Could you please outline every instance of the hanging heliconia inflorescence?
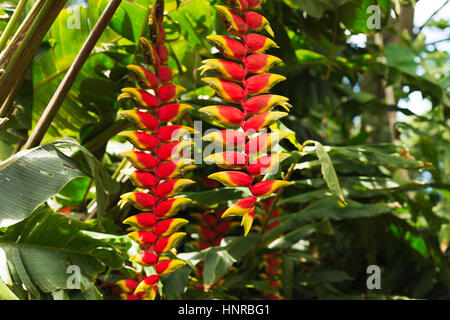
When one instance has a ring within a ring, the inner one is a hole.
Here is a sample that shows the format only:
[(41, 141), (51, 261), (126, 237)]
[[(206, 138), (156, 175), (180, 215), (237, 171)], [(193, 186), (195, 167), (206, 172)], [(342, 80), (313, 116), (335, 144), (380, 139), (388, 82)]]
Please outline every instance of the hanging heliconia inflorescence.
[[(171, 218), (185, 205), (192, 201), (185, 197), (173, 197), (185, 187), (195, 182), (188, 179), (176, 179), (185, 171), (194, 167), (192, 159), (183, 158), (184, 151), (192, 145), (192, 141), (180, 140), (186, 135), (194, 132), (193, 128), (181, 125), (167, 124), (180, 120), (188, 109), (193, 107), (175, 102), (185, 89), (172, 83), (173, 71), (167, 66), (168, 51), (163, 43), (165, 35), (162, 23), (164, 16), (164, 0), (157, 0), (151, 12), (149, 20), (149, 41), (145, 38), (140, 39), (145, 61), (152, 71), (142, 66), (131, 65), (127, 68), (134, 73), (140, 88), (124, 88), (118, 99), (132, 99), (139, 110), (120, 111), (120, 115), (132, 122), (138, 131), (125, 131), (118, 134), (131, 142), (137, 150), (122, 153), (130, 162), (135, 169), (130, 175), (130, 179), (139, 191), (123, 194), (119, 203), (122, 207), (127, 201), (143, 213), (126, 218), (123, 223), (131, 226), (136, 230), (127, 235), (139, 244), (142, 251), (129, 259), (145, 267), (153, 266), (157, 273), (144, 278), (138, 283), (128, 280), (122, 280), (119, 284), (124, 289), (126, 299), (155, 299), (160, 276), (174, 271), (186, 264), (184, 261), (168, 258), (165, 253), (172, 250), (186, 234), (178, 231), (189, 220), (178, 218)], [(147, 194), (146, 189), (152, 192)]]
[(258, 198), (269, 196), (290, 182), (279, 180), (260, 181), (262, 176), (273, 171), (289, 155), (282, 153), (270, 153), (270, 149), (288, 135), (278, 132), (262, 133), (256, 136), (254, 135), (289, 114), (285, 112), (271, 111), (275, 107), (280, 106), (289, 111), (290, 105), (287, 98), (279, 95), (269, 94), (268, 91), (279, 82), (285, 80), (283, 76), (266, 72), (274, 65), (281, 62), (279, 58), (264, 53), (267, 49), (278, 46), (273, 40), (255, 32), (266, 31), (270, 36), (274, 35), (269, 23), (265, 17), (254, 11), (260, 8), (262, 0), (228, 0), (228, 7), (219, 5), (215, 6), (230, 36), (214, 35), (206, 37), (221, 53), (226, 59), (208, 59), (203, 61), (200, 71), (214, 70), (219, 77), (208, 77), (201, 79), (212, 87), (220, 98), (226, 102), (234, 105), (216, 105), (205, 107), (198, 110), (225, 126), (235, 127), (243, 130), (229, 129), (215, 132), (202, 137), (206, 141), (212, 141), (225, 147), (225, 151), (213, 154), (205, 158), (205, 162), (214, 163), (226, 170), (238, 170), (245, 169), (248, 173), (240, 171), (223, 171), (212, 174), (209, 178), (214, 179), (229, 187), (248, 187), (253, 196), (242, 199), (226, 210), (222, 216), (242, 216), (241, 224), (244, 228), (244, 235), (248, 234), (254, 220), (255, 208)]

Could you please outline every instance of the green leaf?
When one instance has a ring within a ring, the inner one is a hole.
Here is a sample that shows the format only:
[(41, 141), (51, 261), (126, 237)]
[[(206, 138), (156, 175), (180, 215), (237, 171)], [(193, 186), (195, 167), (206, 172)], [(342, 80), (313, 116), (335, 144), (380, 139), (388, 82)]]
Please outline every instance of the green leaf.
[(226, 187), (224, 188), (218, 188), (216, 189), (197, 192), (184, 192), (183, 194), (187, 197), (203, 205), (211, 205), (220, 202), (228, 200), (232, 200), (241, 199), (246, 196), (250, 192), (244, 188), (230, 188)]
[(298, 60), (301, 64), (323, 64), (327, 63), (327, 58), (324, 56), (316, 52), (304, 49), (299, 49), (295, 51), (296, 56)]
[(205, 258), (204, 262), (203, 275), (203, 281), (205, 285), (212, 285), (223, 277), (227, 273), (234, 262), (236, 261), (227, 251), (220, 248), (217, 250), (214, 248), (208, 251)]
[[(33, 119), (36, 123), (39, 118), (83, 45), (92, 29), (96, 20), (89, 17), (87, 10), (84, 6), (77, 6), (74, 13), (71, 7), (62, 10), (46, 37), (46, 41), (50, 44), (50, 48), (34, 60), (32, 68), (34, 89), (33, 106)], [(118, 64), (104, 53), (112, 51), (117, 47), (110, 44), (118, 35), (111, 28), (107, 28), (103, 33), (97, 45), (86, 62), (57, 114), (47, 135), (49, 138), (56, 136), (60, 137), (62, 133), (73, 136), (77, 135), (81, 128), (88, 123), (95, 123), (97, 118), (90, 108), (90, 104), (80, 100), (80, 88), (85, 78), (102, 77), (103, 82), (113, 82), (102, 73)], [(78, 13), (80, 25), (68, 26)], [(106, 95), (110, 98), (116, 97), (121, 91), (111, 91)], [(99, 94), (103, 95), (107, 94), (100, 89)], [(98, 96), (96, 100), (108, 100)], [(108, 107), (113, 108), (113, 104)], [(49, 141), (44, 139), (44, 143)], [(108, 88), (113, 87), (109, 84)]]
[(52, 145), (62, 148), (75, 148), (79, 150), (83, 155), (87, 163), (94, 181), (95, 186), (96, 190), (97, 212), (98, 222), (101, 228), (101, 218), (107, 205), (109, 201), (109, 194), (116, 192), (118, 188), (118, 184), (112, 180), (110, 176), (103, 166), (101, 162), (96, 159), (92, 153), (72, 139), (61, 139), (52, 143)]
[(9, 226), (23, 220), (29, 215), (39, 206), (55, 194), (66, 184), (73, 179), (79, 177), (87, 175), (80, 168), (78, 164), (51, 145), (47, 145), (24, 151), (17, 154), (0, 164), (0, 203), (0, 227)]
[(1, 278), (0, 279), (0, 300), (19, 300), (17, 296), (8, 288)]
[(227, 251), (234, 259), (239, 260), (249, 253), (249, 252), (258, 242), (260, 238), (258, 234), (251, 233), (246, 237), (228, 237), (224, 239), (227, 246)]
[(340, 186), (338, 178), (336, 172), (329, 156), (323, 145), (318, 142), (314, 142), (316, 148), (315, 150), (318, 158), (321, 164), (321, 172), (326, 182), (328, 187), (332, 193), (336, 195), (342, 202), (346, 202)]
[(41, 292), (51, 292), (56, 290), (69, 288), (68, 280), (72, 273), (68, 273), (67, 268), (72, 265), (78, 266), (81, 273), (81, 285), (83, 290), (89, 289), (89, 282), (108, 265), (113, 268), (120, 268), (124, 262), (119, 254), (118, 250), (103, 241), (94, 239), (80, 231), (92, 229), (89, 225), (84, 223), (53, 212), (47, 209), (41, 209), (22, 222), (8, 228), (6, 234), (0, 240), (0, 246), (5, 252), (11, 274), (16, 275), (27, 289), (37, 296)]
[(360, 146), (331, 147), (331, 152), (336, 153), (350, 159), (366, 164), (376, 165), (380, 165), (393, 168), (401, 168), (416, 169), (423, 168), (425, 164), (421, 161), (414, 160), (400, 157), (395, 155), (387, 154), (382, 145), (379, 149), (375, 146), (370, 146), (358, 145)]
[(192, 271), (192, 268), (188, 266), (183, 266), (181, 269), (166, 276), (164, 280), (164, 287), (167, 299), (171, 300), (172, 299), (177, 299), (184, 291), (188, 283), (189, 277)]
[(414, 60), (416, 55), (412, 49), (405, 45), (393, 44), (391, 43), (384, 46), (386, 56), (387, 64), (390, 66), (395, 67), (407, 73), (411, 74), (415, 76), (416, 74), (416, 70), (419, 65), (419, 63)]
[(273, 286), (269, 285), (267, 282), (261, 281), (254, 281), (245, 285), (245, 287), (258, 290), (262, 292), (267, 292), (271, 294), (276, 294), (276, 291)]

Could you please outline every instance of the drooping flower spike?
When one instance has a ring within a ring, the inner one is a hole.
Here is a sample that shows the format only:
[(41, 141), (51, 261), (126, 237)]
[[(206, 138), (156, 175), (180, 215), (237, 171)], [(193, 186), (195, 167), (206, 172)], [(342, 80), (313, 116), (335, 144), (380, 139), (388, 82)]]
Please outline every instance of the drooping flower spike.
[[(227, 59), (206, 59), (199, 69), (202, 74), (207, 71), (213, 71), (217, 76), (208, 76), (201, 79), (212, 87), (222, 100), (234, 105), (216, 105), (204, 107), (198, 110), (223, 126), (235, 128), (210, 133), (204, 136), (202, 140), (226, 147), (226, 151), (215, 153), (204, 158), (205, 163), (214, 164), (225, 170), (210, 175), (209, 178), (216, 180), (229, 187), (248, 187), (252, 196), (238, 201), (223, 213), (222, 217), (235, 216), (242, 217), (241, 224), (244, 228), (244, 235), (247, 235), (254, 221), (256, 204), (261, 197), (267, 197), (291, 183), (279, 180), (260, 181), (262, 176), (275, 171), (288, 154), (272, 153), (273, 147), (289, 135), (279, 132), (262, 133), (260, 132), (289, 114), (285, 112), (271, 110), (279, 106), (288, 111), (292, 107), (288, 102), (288, 98), (270, 93), (270, 89), (286, 77), (268, 72), (272, 67), (282, 62), (279, 58), (264, 52), (271, 48), (278, 48), (276, 42), (265, 35), (258, 33), (265, 32), (273, 38), (274, 34), (269, 22), (264, 16), (254, 10), (260, 9), (262, 0), (227, 0), (227, 6), (219, 5), (215, 7), (229, 35), (211, 35), (206, 38)], [(228, 170), (245, 170), (246, 172)]]
[(185, 197), (175, 197), (180, 192), (195, 181), (188, 179), (176, 179), (183, 173), (195, 167), (192, 159), (184, 158), (193, 142), (181, 139), (186, 135), (194, 133), (194, 129), (184, 125), (166, 123), (179, 121), (193, 106), (178, 103), (177, 99), (186, 89), (171, 82), (175, 73), (167, 66), (168, 51), (164, 44), (165, 35), (162, 23), (164, 16), (164, 0), (157, 0), (149, 18), (149, 39), (145, 38), (140, 39), (146, 66), (131, 65), (127, 68), (133, 73), (140, 88), (124, 88), (118, 100), (127, 99), (133, 101), (137, 108), (146, 110), (128, 110), (118, 113), (131, 122), (137, 130), (124, 131), (118, 134), (132, 143), (136, 150), (123, 152), (121, 155), (127, 158), (135, 169), (127, 173), (132, 182), (140, 191), (126, 193), (121, 196), (120, 207), (128, 203), (142, 212), (124, 219), (123, 223), (130, 225), (135, 231), (129, 232), (128, 237), (138, 243), (141, 250), (129, 259), (133, 262), (148, 267), (153, 267), (157, 274), (149, 276), (141, 275), (141, 282), (130, 279), (120, 280), (118, 284), (122, 289), (124, 299), (152, 300), (156, 298), (160, 276), (174, 272), (187, 263), (178, 259), (168, 259), (164, 254), (174, 248), (186, 234), (179, 231), (189, 220), (173, 217), (186, 205), (193, 201)]

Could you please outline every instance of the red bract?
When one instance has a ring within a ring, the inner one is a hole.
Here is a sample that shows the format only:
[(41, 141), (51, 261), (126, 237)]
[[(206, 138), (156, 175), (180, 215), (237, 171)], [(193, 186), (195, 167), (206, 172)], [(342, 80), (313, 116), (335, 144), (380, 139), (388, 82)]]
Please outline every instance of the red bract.
[[(217, 152), (204, 158), (205, 162), (214, 164), (223, 169), (232, 170), (246, 169), (249, 174), (241, 172), (223, 171), (211, 174), (209, 178), (216, 180), (229, 187), (246, 186), (257, 197), (266, 197), (289, 183), (282, 181), (257, 182), (261, 176), (275, 170), (287, 155), (274, 153), (271, 148), (288, 135), (278, 132), (274, 132), (258, 135), (261, 130), (273, 124), (289, 113), (270, 110), (278, 105), (288, 110), (291, 106), (286, 98), (278, 95), (266, 94), (272, 87), (286, 78), (280, 75), (267, 73), (274, 65), (281, 62), (279, 58), (263, 53), (270, 48), (278, 48), (277, 44), (268, 37), (255, 33), (264, 30), (273, 37), (273, 32), (267, 19), (262, 15), (249, 9), (255, 10), (260, 8), (262, 0), (227, 0), (228, 8), (221, 5), (215, 7), (223, 22), (227, 32), (238, 38), (236, 39), (221, 35), (213, 35), (206, 37), (225, 57), (236, 61), (233, 62), (222, 59), (206, 59), (200, 68), (201, 72), (214, 71), (219, 78), (207, 77), (202, 79), (215, 90), (218, 96), (223, 100), (241, 107), (222, 105), (208, 106), (198, 110), (220, 124), (226, 126), (239, 127), (243, 130), (224, 130), (207, 134), (202, 140), (227, 147), (226, 152)], [(222, 215), (226, 217), (236, 215), (242, 217), (241, 224), (244, 228), (244, 236), (248, 233), (255, 217), (255, 206), (257, 198), (251, 197), (238, 201)], [(202, 228), (203, 238), (212, 238)], [(240, 133), (230, 137), (227, 132)], [(256, 158), (264, 154), (268, 156)], [(247, 77), (247, 74), (257, 74)]]
[(270, 48), (274, 47), (278, 48), (277, 44), (272, 40), (271, 39), (261, 35), (253, 33), (249, 34), (247, 34), (246, 42), (247, 50), (252, 53), (264, 52)]
[[(141, 108), (148, 109), (150, 113), (130, 109), (119, 113), (128, 120), (140, 131), (125, 131), (118, 134), (131, 142), (138, 151), (128, 151), (122, 153), (136, 169), (129, 176), (134, 185), (138, 188), (151, 190), (153, 194), (145, 192), (131, 192), (123, 194), (119, 203), (121, 207), (128, 202), (143, 213), (128, 217), (123, 222), (138, 230), (129, 233), (129, 237), (140, 244), (140, 248), (146, 250), (135, 255), (129, 260), (144, 266), (154, 266), (158, 274), (167, 274), (177, 270), (186, 263), (178, 259), (164, 260), (160, 253), (172, 250), (185, 234), (176, 231), (189, 221), (179, 218), (165, 219), (177, 214), (180, 209), (192, 201), (187, 197), (171, 198), (194, 181), (187, 179), (173, 179), (186, 170), (194, 168), (191, 159), (172, 159), (180, 155), (184, 148), (192, 143), (187, 141), (180, 141), (181, 137), (194, 132), (192, 128), (182, 125), (161, 126), (162, 123), (179, 121), (192, 106), (175, 102), (181, 94), (186, 90), (182, 87), (171, 83), (174, 73), (167, 65), (169, 56), (167, 48), (163, 43), (165, 34), (162, 22), (164, 15), (164, 0), (157, 0), (150, 14), (148, 27), (150, 40), (141, 37), (140, 42), (142, 46), (144, 59), (148, 66), (153, 68), (154, 72), (145, 67), (134, 65), (128, 67), (135, 75), (140, 88), (124, 88), (118, 100), (130, 98)], [(160, 279), (158, 275), (152, 275), (143, 279), (139, 284), (135, 283), (131, 287), (127, 283), (124, 299), (155, 299), (157, 292), (157, 286)], [(148, 89), (152, 89), (155, 94), (145, 91)], [(152, 135), (141, 131), (154, 132)]]

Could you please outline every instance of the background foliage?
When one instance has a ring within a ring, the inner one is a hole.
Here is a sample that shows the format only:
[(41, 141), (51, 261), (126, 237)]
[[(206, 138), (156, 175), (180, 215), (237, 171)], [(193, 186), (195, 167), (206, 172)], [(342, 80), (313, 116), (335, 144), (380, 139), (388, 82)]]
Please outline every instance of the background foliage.
[[(448, 32), (448, 21), (429, 20), (424, 28), (413, 26), (414, 1), (387, 0), (339, 1), (270, 0), (264, 4), (264, 14), (271, 22), (279, 48), (269, 51), (285, 61), (274, 71), (289, 78), (272, 91), (289, 97), (293, 106), (290, 116), (274, 126), (291, 134), (279, 147), (293, 155), (283, 163), (283, 170), (292, 165), (290, 180), (296, 184), (285, 189), (277, 205), (282, 210), (278, 226), (265, 233), (253, 232), (245, 239), (238, 228), (227, 234), (220, 244), (201, 250), (192, 245), (200, 236), (194, 214), (219, 209), (243, 195), (241, 189), (220, 188), (203, 177), (215, 170), (210, 166), (200, 166), (190, 175), (198, 183), (185, 191), (196, 202), (181, 213), (191, 220), (188, 238), (178, 248), (179, 256), (190, 263), (165, 279), (164, 297), (169, 299), (186, 298), (254, 299), (266, 292), (276, 294), (261, 276), (266, 254), (281, 253), (280, 296), (286, 299), (328, 299), (450, 298), (449, 250), (450, 226), (450, 194), (449, 65), (448, 52), (440, 51), (437, 43), (429, 44), (423, 32), (430, 27)], [(107, 0), (71, 1), (61, 12), (42, 42), (16, 99), (10, 119), (0, 130), (0, 180), (0, 277), (0, 298), (10, 289), (20, 299), (116, 299), (113, 282), (134, 274), (124, 261), (135, 248), (123, 234), (127, 233), (121, 222), (130, 212), (130, 206), (120, 210), (116, 205), (119, 194), (132, 190), (132, 185), (120, 171), (127, 166), (117, 154), (131, 146), (122, 139), (114, 136), (128, 125), (116, 117), (117, 111), (128, 106), (115, 102), (121, 88), (132, 82), (125, 66), (142, 60), (137, 40), (145, 31), (150, 0), (123, 1), (82, 70), (46, 136), (42, 147), (10, 156), (22, 146), (108, 1)], [(215, 55), (205, 38), (209, 34), (226, 34), (213, 6), (220, 1), (194, 0), (165, 0), (168, 17), (165, 21), (170, 57), (169, 66), (179, 71), (175, 81), (189, 90), (181, 99), (198, 108), (214, 103), (213, 92), (201, 83), (197, 70), (202, 60)], [(66, 267), (71, 264), (83, 266), (82, 290), (68, 290), (64, 279)], [(419, 115), (400, 105), (419, 92), (431, 105), (430, 111)], [(381, 290), (367, 290), (367, 267), (374, 264), (382, 268)], [(367, 29), (368, 5), (378, 5), (381, 9), (381, 30)], [(0, 4), (0, 32), (4, 29), (18, 1), (7, 1)], [(203, 120), (204, 130), (215, 125), (194, 110), (189, 117)], [(354, 44), (354, 35), (368, 37), (364, 45)]]

